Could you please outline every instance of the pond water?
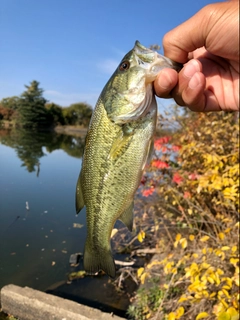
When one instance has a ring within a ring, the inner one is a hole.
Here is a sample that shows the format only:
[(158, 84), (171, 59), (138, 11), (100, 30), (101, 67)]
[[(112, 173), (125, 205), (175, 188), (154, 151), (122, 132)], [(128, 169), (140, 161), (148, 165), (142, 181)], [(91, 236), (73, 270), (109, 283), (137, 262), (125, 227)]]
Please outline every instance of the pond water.
[[(83, 300), (93, 298), (93, 287), (96, 292), (96, 287), (106, 286), (108, 280), (106, 276), (100, 285), (98, 278), (89, 277), (89, 281), (83, 280), (82, 284), (66, 285), (67, 275), (74, 270), (69, 263), (70, 254), (83, 252), (86, 235), (86, 213), (84, 209), (77, 217), (75, 211), (75, 188), (81, 165), (81, 158), (83, 153), (84, 137), (80, 136), (72, 136), (50, 133), (40, 133), (34, 134), (30, 132), (0, 130), (0, 288), (10, 283), (22, 286), (29, 286), (35, 289), (52, 292), (56, 289), (57, 294), (63, 296), (70, 296), (75, 300), (81, 302), (80, 296), (77, 292), (77, 288), (81, 287)], [(83, 269), (81, 260), (78, 269)], [(99, 299), (94, 295), (95, 303)], [(112, 303), (115, 303), (111, 292)], [(125, 304), (119, 308), (126, 308)]]

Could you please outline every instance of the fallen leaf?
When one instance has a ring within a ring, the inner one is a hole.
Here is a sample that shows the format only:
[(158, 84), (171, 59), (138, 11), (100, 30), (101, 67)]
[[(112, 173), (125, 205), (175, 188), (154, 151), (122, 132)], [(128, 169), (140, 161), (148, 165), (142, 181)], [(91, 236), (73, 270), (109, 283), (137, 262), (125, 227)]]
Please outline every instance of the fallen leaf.
[(145, 237), (145, 232), (141, 230), (138, 235), (137, 238), (139, 242), (142, 242)]
[(209, 238), (209, 236), (202, 236), (204, 237), (200, 238), (200, 241), (203, 242), (207, 241)]
[(206, 312), (201, 312), (201, 314), (200, 312), (196, 318), (196, 320), (202, 319), (210, 315)]
[(137, 270), (137, 274), (139, 278), (140, 277), (144, 271), (144, 269), (145, 268), (141, 267)]
[(114, 228), (111, 233), (111, 238), (115, 236), (114, 235), (118, 232), (118, 229)]
[(81, 228), (85, 225), (79, 223), (73, 223), (73, 228)]

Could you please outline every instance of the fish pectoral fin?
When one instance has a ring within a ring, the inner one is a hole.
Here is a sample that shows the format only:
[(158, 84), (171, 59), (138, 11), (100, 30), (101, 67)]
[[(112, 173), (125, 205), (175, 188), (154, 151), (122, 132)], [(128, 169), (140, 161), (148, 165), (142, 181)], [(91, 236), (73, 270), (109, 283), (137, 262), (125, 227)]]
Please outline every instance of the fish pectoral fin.
[(122, 221), (127, 227), (130, 230), (128, 231), (132, 231), (133, 225), (133, 214), (134, 202), (132, 202), (128, 208), (124, 211), (118, 219)]
[(81, 173), (80, 173), (77, 183), (76, 187), (75, 204), (76, 209), (76, 213), (79, 213), (84, 206), (85, 205), (83, 196), (81, 180)]
[(114, 141), (110, 150), (108, 158), (110, 158), (114, 160), (124, 154), (125, 152), (128, 148), (133, 136), (133, 132), (127, 132), (121, 131), (118, 136)]
[(95, 275), (96, 274), (101, 270), (103, 271), (112, 278), (115, 278), (116, 275), (115, 264), (111, 251), (110, 246), (107, 248), (100, 247), (96, 249), (89, 245), (88, 239), (86, 242), (84, 253), (84, 268), (87, 273), (91, 275)]

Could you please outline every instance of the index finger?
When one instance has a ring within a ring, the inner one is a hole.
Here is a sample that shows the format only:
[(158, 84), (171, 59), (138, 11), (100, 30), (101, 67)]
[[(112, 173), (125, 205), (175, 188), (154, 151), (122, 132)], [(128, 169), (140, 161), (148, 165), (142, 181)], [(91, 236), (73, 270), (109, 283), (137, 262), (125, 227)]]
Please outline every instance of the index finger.
[(205, 43), (207, 34), (206, 25), (208, 25), (210, 6), (212, 5), (208, 5), (195, 14), (194, 16), (169, 32), (164, 36), (163, 41), (164, 55), (177, 62), (184, 63), (189, 60), (189, 53), (193, 51), (198, 48), (205, 46)]

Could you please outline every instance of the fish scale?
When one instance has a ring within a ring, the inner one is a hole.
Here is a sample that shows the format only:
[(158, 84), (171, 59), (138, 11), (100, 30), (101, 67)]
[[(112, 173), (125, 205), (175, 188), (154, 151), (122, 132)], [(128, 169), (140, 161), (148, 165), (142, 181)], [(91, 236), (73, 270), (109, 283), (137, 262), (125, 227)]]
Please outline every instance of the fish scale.
[(87, 273), (95, 274), (102, 270), (110, 276), (115, 278), (115, 266), (113, 257), (111, 252), (110, 241), (111, 232), (117, 219), (121, 220), (131, 231), (133, 220), (133, 201), (134, 195), (139, 185), (143, 170), (149, 156), (157, 119), (157, 106), (151, 83), (156, 77), (159, 70), (165, 66), (175, 68), (173, 62), (153, 51), (144, 47), (137, 41), (134, 48), (124, 57), (119, 66), (102, 91), (94, 110), (87, 135), (81, 171), (78, 179), (76, 191), (76, 211), (79, 212), (85, 205), (87, 216), (87, 237), (84, 252), (84, 267)]

